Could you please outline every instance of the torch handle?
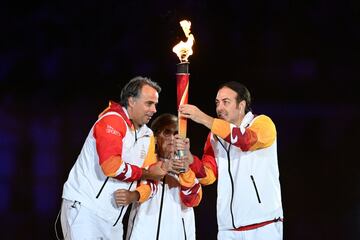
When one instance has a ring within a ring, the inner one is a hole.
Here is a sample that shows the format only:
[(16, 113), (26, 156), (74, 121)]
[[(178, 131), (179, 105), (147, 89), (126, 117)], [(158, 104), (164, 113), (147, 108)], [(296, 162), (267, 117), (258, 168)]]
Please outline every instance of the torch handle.
[[(177, 83), (177, 107), (178, 109), (180, 105), (189, 103), (188, 102), (188, 98), (189, 76), (189, 62), (182, 62), (177, 65), (177, 71), (176, 75)], [(182, 117), (178, 116), (178, 132), (181, 138), (186, 138), (187, 126), (187, 119)], [(181, 158), (185, 156), (185, 151), (181, 150), (177, 150), (177, 158)], [(179, 169), (180, 174), (181, 173), (185, 172), (185, 169)]]
[[(181, 158), (185, 156), (185, 151), (183, 150), (177, 150), (176, 155), (177, 158)], [(185, 172), (185, 168), (181, 168), (179, 169), (178, 170), (179, 173), (184, 173)]]

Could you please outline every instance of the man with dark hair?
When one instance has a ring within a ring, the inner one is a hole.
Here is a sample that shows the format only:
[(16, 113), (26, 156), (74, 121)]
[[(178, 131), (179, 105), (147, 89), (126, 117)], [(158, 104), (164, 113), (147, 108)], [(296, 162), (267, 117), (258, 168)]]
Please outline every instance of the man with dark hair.
[[(217, 190), (217, 205), (218, 239), (242, 239), (246, 240), (269, 239), (282, 240), (282, 221), (283, 215), (277, 157), (276, 130), (275, 125), (269, 117), (264, 115), (255, 115), (250, 111), (251, 98), (248, 89), (243, 85), (237, 82), (229, 82), (220, 86), (215, 100), (216, 106), (217, 118), (210, 117), (193, 105), (187, 104), (179, 107), (180, 116), (188, 118), (207, 127), (211, 130), (206, 141), (201, 161), (194, 155), (194, 168), (201, 184), (208, 185), (218, 179)], [(176, 145), (182, 145), (181, 141)]]
[(61, 218), (64, 239), (122, 239), (123, 232), (122, 219), (126, 211), (127, 205), (119, 206), (115, 203), (114, 192), (118, 189), (127, 189), (135, 192), (135, 201), (143, 202), (149, 198), (156, 188), (155, 183), (151, 180), (160, 180), (167, 172), (157, 160), (154, 151), (155, 147), (153, 133), (146, 125), (156, 111), (156, 106), (161, 88), (154, 82), (147, 78), (137, 77), (128, 82), (121, 91), (120, 103), (110, 101), (109, 106), (100, 114), (98, 119), (93, 126), (75, 163), (63, 188)]

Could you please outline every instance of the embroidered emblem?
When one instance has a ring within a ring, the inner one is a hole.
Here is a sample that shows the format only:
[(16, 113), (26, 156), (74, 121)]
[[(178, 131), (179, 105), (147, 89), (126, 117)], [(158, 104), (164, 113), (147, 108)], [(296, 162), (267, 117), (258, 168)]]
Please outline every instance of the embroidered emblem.
[(112, 134), (117, 136), (121, 136), (120, 135), (119, 131), (118, 131), (111, 126), (112, 125), (107, 125), (106, 130), (105, 129), (106, 133)]

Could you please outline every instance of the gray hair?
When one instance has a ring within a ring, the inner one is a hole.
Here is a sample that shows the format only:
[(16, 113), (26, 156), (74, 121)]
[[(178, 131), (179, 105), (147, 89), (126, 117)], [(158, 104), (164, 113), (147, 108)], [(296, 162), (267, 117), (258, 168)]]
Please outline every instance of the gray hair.
[(159, 93), (161, 92), (161, 88), (157, 83), (153, 81), (149, 78), (138, 76), (129, 81), (126, 85), (122, 88), (120, 96), (120, 104), (125, 107), (129, 106), (128, 105), (128, 101), (129, 97), (131, 97), (138, 98), (141, 92), (142, 86), (147, 85), (153, 88)]

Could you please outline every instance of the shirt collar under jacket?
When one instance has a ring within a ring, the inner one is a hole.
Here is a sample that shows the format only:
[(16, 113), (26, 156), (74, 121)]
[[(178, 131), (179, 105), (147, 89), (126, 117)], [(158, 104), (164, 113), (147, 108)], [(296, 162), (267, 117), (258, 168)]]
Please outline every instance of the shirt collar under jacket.
[(250, 123), (253, 120), (254, 116), (254, 115), (250, 110), (244, 117), (240, 125), (240, 130), (243, 135), (245, 131), (245, 129)]

